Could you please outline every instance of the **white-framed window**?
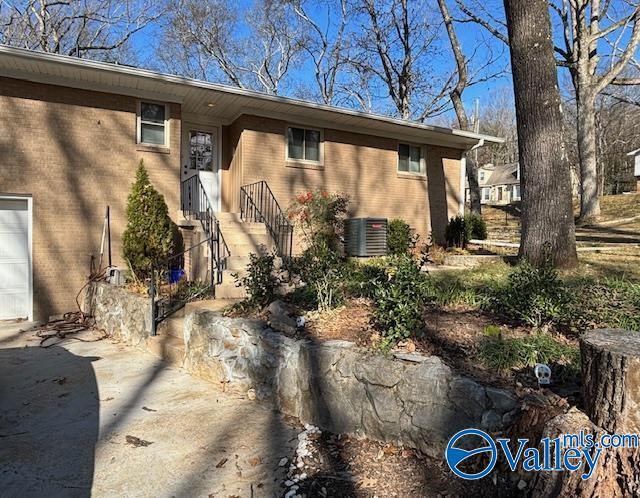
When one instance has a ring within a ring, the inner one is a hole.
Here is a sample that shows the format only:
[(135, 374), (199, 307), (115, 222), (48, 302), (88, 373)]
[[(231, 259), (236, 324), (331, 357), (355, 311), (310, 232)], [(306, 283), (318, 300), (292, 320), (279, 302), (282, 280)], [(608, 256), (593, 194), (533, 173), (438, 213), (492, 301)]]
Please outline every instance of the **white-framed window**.
[(167, 104), (149, 101), (138, 101), (137, 124), (137, 143), (145, 145), (160, 147), (169, 147), (169, 109)]
[(301, 162), (307, 162), (320, 165), (323, 161), (323, 152), (322, 148), (323, 136), (322, 130), (318, 129), (288, 126), (286, 134), (286, 159), (290, 161)]
[(484, 181), (485, 179), (485, 174), (484, 170), (480, 170), (479, 173), (479, 181)]
[(425, 163), (424, 156), (422, 152), (422, 147), (414, 144), (398, 143), (398, 162), (397, 169), (399, 173), (421, 174), (425, 174)]
[(483, 200), (484, 200), (488, 201), (490, 198), (490, 193), (491, 189), (488, 187), (484, 187), (486, 188), (482, 188), (482, 194)]

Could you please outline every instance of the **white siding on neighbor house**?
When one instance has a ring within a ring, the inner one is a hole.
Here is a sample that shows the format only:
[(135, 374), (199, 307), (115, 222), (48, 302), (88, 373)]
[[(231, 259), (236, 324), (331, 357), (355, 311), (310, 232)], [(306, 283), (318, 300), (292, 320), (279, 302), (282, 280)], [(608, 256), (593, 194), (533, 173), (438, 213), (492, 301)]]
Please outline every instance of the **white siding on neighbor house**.
[(635, 165), (634, 174), (636, 177), (640, 177), (640, 154), (635, 156)]

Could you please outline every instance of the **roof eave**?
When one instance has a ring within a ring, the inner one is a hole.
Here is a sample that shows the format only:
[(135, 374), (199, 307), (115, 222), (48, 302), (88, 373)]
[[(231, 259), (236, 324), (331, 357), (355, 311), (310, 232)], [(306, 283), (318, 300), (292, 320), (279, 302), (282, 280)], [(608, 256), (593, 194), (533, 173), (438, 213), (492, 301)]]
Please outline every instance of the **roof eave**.
[(12, 47), (0, 44), (0, 56), (13, 57), (40, 62), (52, 63), (66, 67), (78, 68), (84, 71), (93, 71), (119, 74), (148, 79), (171, 85), (181, 85), (241, 96), (246, 98), (272, 102), (322, 112), (330, 112), (362, 119), (390, 124), (420, 132), (435, 133), (458, 143), (462, 148), (469, 149), (481, 143), (487, 143), (500, 144), (506, 141), (502, 138), (468, 131), (452, 129), (349, 109), (331, 106), (288, 97), (277, 96), (200, 80), (162, 73), (150, 70), (61, 55), (38, 52), (20, 48)]

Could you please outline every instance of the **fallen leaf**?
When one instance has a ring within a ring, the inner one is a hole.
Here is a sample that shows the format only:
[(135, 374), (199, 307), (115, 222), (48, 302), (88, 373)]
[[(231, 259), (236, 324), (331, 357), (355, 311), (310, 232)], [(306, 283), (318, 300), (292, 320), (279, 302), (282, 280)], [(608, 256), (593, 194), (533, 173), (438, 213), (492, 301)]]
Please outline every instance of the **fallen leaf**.
[(128, 435), (125, 437), (127, 444), (130, 444), (135, 447), (145, 447), (150, 445), (154, 443), (153, 442), (147, 441), (134, 436)]
[(157, 412), (157, 410), (143, 406), (142, 409), (146, 411), (153, 412)]
[(221, 468), (225, 465), (228, 460), (227, 458), (223, 458), (216, 464), (216, 468)]
[(249, 464), (253, 467), (255, 467), (261, 463), (262, 463), (262, 458), (258, 456), (251, 458), (248, 461)]

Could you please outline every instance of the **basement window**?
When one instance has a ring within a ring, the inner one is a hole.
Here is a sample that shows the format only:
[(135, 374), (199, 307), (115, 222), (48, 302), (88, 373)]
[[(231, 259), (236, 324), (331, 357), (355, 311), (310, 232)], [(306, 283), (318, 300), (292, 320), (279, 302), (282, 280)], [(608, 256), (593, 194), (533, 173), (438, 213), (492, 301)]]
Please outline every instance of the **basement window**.
[(400, 143), (398, 146), (398, 171), (402, 173), (421, 174), (425, 174), (424, 159), (422, 153), (422, 149), (420, 146)]
[(287, 127), (287, 160), (310, 162), (318, 164), (322, 162), (322, 151), (321, 149), (322, 135), (320, 130), (294, 127)]
[(169, 139), (168, 141), (169, 117), (168, 106), (164, 104), (144, 101), (140, 101), (138, 106), (137, 127), (137, 142), (141, 144), (162, 147), (168, 147)]

